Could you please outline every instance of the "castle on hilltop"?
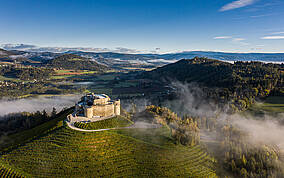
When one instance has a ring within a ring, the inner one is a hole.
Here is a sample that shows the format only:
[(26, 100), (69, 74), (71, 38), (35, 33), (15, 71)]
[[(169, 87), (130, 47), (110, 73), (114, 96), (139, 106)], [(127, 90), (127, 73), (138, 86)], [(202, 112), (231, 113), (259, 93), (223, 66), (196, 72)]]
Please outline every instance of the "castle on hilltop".
[(90, 119), (93, 118), (109, 117), (113, 116), (120, 115), (120, 100), (118, 100), (114, 101), (110, 99), (110, 97), (104, 94), (97, 94), (91, 93), (82, 97), (80, 101), (76, 104), (75, 108), (75, 112), (76, 112), (78, 116), (82, 116)]

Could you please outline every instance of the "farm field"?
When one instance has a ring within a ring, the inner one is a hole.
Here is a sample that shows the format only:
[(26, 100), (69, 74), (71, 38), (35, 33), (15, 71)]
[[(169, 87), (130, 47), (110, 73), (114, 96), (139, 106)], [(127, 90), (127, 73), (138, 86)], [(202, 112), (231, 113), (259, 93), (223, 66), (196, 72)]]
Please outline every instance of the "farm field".
[(0, 75), (0, 81), (8, 81), (17, 82), (21, 82), (22, 80), (15, 78), (11, 78)]
[(74, 74), (75, 75), (90, 74), (97, 73), (96, 71), (80, 70), (56, 70), (55, 73), (55, 75), (70, 75)]
[[(199, 146), (189, 147), (174, 144), (170, 142), (167, 137), (168, 133), (164, 128), (158, 128), (157, 132), (151, 132), (155, 133), (157, 140), (155, 141), (148, 138), (144, 140), (143, 130), (139, 130), (136, 135), (134, 134), (136, 128), (98, 132), (80, 132), (72, 130), (64, 124), (56, 129), (51, 130), (48, 134), (45, 134), (11, 151), (5, 153), (1, 158), (0, 164), (6, 170), (8, 169), (13, 174), (37, 177), (174, 177), (178, 176), (185, 177), (216, 177), (214, 169), (213, 159)], [(164, 142), (168, 144), (159, 143)]]
[(105, 81), (111, 81), (115, 79), (116, 75), (112, 74), (103, 74), (105, 75), (100, 75), (95, 78), (95, 80), (99, 80), (98, 81), (100, 80)]
[[(76, 88), (84, 87), (91, 92), (98, 93), (104, 93), (113, 97), (114, 96), (132, 97), (137, 96), (141, 96), (147, 93), (152, 92), (150, 93), (159, 92), (163, 90), (163, 89), (159, 87), (149, 88), (144, 88), (139, 85), (142, 82), (138, 79), (132, 79), (120, 80), (119, 78), (125, 74), (117, 71), (109, 71), (105, 73), (101, 74), (97, 73), (91, 73), (94, 71), (81, 71), (77, 70), (75, 73), (75, 70), (57, 70), (55, 75), (52, 75), (50, 79), (55, 80), (62, 80), (66, 82), (65, 85), (72, 85)], [(85, 82), (85, 84), (79, 85), (79, 84)]]
[(261, 103), (257, 103), (252, 106), (247, 112), (253, 114), (260, 115), (265, 113), (270, 114), (276, 115), (282, 113), (284, 113), (284, 96), (271, 96), (267, 98), (266, 99), (265, 101)]
[(61, 79), (73, 77), (82, 75), (86, 75), (98, 73), (96, 71), (80, 70), (56, 70), (54, 75), (50, 77), (52, 78), (50, 79)]

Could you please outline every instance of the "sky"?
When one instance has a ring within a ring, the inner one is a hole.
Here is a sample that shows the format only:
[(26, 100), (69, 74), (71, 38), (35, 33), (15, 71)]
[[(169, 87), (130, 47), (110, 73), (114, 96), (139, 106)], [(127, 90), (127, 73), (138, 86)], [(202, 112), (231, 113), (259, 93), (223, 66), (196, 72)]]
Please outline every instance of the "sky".
[(284, 0), (0, 0), (0, 44), (15, 44), (19, 43), (36, 45), (44, 47), (84, 47), (107, 48), (115, 48), (120, 47), (145, 51), (158, 52), (189, 51), (195, 50), (233, 52), (284, 52)]

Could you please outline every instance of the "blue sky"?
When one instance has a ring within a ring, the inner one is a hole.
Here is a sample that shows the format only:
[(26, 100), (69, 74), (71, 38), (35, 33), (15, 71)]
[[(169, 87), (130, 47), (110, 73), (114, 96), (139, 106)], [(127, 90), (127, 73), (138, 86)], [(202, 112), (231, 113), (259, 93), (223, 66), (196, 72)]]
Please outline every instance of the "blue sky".
[(54, 47), (86, 47), (111, 48), (122, 47), (141, 50), (151, 51), (159, 48), (160, 52), (192, 50), (204, 50), (234, 52), (284, 52), (284, 0), (0, 0), (0, 14), (1, 18), (0, 25), (0, 44), (11, 43), (21, 43), (38, 45), (45, 47), (49, 46)]

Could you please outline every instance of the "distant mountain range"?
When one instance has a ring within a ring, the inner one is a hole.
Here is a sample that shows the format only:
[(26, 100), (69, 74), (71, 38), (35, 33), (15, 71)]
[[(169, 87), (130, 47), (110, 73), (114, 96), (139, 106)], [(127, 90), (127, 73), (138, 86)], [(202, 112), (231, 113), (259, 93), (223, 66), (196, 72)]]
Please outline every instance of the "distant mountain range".
[(126, 53), (133, 53), (135, 54), (140, 53), (142, 52), (134, 49), (130, 49), (126, 48), (118, 47), (114, 49), (104, 48), (95, 48), (77, 47), (40, 47), (35, 45), (25, 44), (2, 44), (1, 46), (0, 44), (0, 48), (7, 50), (15, 50), (31, 52), (44, 52), (63, 53), (69, 51), (74, 51), (93, 52), (98, 52), (96, 53), (105, 52)]
[(167, 64), (176, 62), (182, 59), (191, 59), (197, 56), (200, 57), (204, 57), (226, 61), (258, 61), (280, 63), (284, 63), (284, 53), (229, 53), (221, 52), (199, 51), (191, 51), (175, 53), (159, 54), (145, 54), (136, 50), (129, 49), (125, 48), (117, 48), (113, 50), (105, 48), (73, 48), (43, 47), (39, 47), (32, 45), (20, 44), (16, 45), (10, 44), (0, 45), (4, 50), (0, 50), (0, 61), (16, 62), (24, 63), (22, 62), (31, 63), (46, 63), (46, 61), (50, 60), (62, 55), (67, 54), (73, 54), (81, 56), (97, 62), (97, 63), (106, 65), (110, 67), (117, 68), (125, 67), (130, 66), (134, 67), (141, 66), (146, 66), (153, 67), (162, 66)]
[(197, 56), (200, 57), (205, 57), (209, 58), (214, 59), (229, 61), (253, 61), (280, 62), (284, 62), (284, 53), (230, 53), (220, 52), (200, 51), (191, 51), (187, 52), (175, 53), (158, 55), (156, 54), (142, 54), (145, 56), (159, 58), (169, 60), (191, 59)]

